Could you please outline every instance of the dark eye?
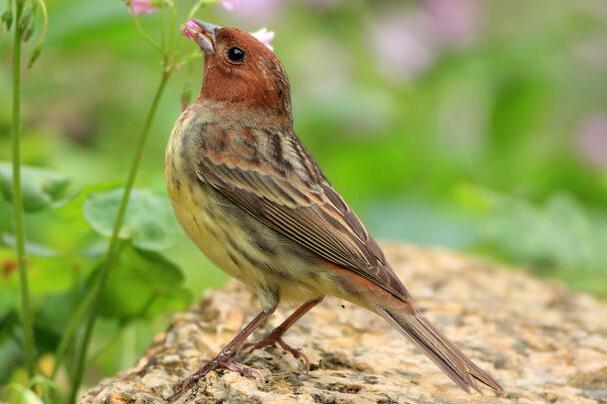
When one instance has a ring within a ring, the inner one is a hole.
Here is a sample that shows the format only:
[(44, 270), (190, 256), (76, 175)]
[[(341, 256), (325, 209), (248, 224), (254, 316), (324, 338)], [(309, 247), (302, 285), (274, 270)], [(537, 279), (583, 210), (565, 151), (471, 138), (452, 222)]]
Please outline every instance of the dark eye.
[(241, 62), (244, 60), (245, 56), (245, 52), (241, 48), (235, 47), (231, 47), (228, 51), (228, 58), (233, 62)]

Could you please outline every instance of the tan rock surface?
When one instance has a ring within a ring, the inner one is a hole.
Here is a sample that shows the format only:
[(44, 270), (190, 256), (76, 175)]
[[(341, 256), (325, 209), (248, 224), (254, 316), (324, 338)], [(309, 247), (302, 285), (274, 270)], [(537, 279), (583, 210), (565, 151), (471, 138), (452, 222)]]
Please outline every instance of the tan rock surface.
[[(220, 403), (492, 403), (521, 402), (588, 403), (607, 402), (607, 305), (586, 295), (574, 293), (558, 285), (497, 264), (445, 250), (386, 245), (385, 251), (398, 274), (416, 298), (418, 306), (451, 339), (478, 364), (493, 374), (507, 391), (497, 394), (486, 389), (483, 395), (468, 395), (451, 382), (418, 350), (381, 319), (364, 310), (334, 299), (327, 299), (292, 328), (285, 338), (291, 345), (302, 349), (310, 360), (312, 369), (306, 373), (301, 363), (280, 349), (258, 350), (242, 358), (246, 364), (262, 370), (266, 381), (247, 379), (232, 373), (212, 373), (180, 397), (177, 402)], [(202, 362), (211, 358), (259, 310), (255, 298), (243, 287), (231, 282), (225, 289), (207, 292), (203, 301), (184, 313), (176, 314), (167, 332), (157, 336), (145, 355), (134, 368), (102, 382), (83, 396), (81, 403), (164, 403), (172, 395), (172, 385), (199, 367)], [(251, 339), (256, 339), (286, 316), (290, 308), (281, 307), (270, 323)]]

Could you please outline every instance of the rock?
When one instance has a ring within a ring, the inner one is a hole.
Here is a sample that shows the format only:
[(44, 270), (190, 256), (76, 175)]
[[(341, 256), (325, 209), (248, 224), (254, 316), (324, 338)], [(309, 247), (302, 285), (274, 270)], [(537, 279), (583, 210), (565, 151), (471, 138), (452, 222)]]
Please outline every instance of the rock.
[[(307, 315), (288, 332), (285, 339), (293, 346), (302, 349), (310, 360), (311, 368), (307, 373), (301, 362), (279, 349), (257, 350), (241, 357), (244, 363), (261, 370), (265, 380), (246, 379), (235, 373), (211, 373), (174, 402), (220, 403), (444, 403), (569, 402), (584, 403), (607, 402), (607, 305), (587, 295), (572, 292), (557, 284), (536, 278), (518, 270), (446, 250), (392, 245), (384, 249), (395, 270), (416, 298), (418, 307), (426, 312), (427, 317), (479, 365), (491, 373), (505, 387), (505, 391), (498, 393), (485, 389), (482, 395), (464, 393), (436, 368), (424, 355), (380, 318), (348, 303), (329, 298)], [(84, 394), (80, 403), (164, 403), (173, 393), (172, 386), (214, 356), (258, 310), (257, 299), (244, 287), (232, 281), (223, 290), (207, 291), (203, 300), (186, 312), (177, 314), (166, 332), (157, 336), (145, 355), (135, 367), (101, 383)], [(258, 338), (280, 322), (292, 308), (281, 306), (271, 322), (251, 338)]]

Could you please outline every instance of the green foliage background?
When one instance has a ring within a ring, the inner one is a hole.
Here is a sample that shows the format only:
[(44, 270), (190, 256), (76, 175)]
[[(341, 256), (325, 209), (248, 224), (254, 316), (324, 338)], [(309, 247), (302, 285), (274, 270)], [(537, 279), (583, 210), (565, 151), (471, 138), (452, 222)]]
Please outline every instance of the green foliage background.
[[(237, 25), (252, 31), (264, 25), (277, 32), (274, 47), (291, 77), (296, 129), (329, 177), (378, 238), (444, 246), (487, 255), (601, 296), (607, 296), (607, 123), (596, 129), (588, 147), (584, 127), (607, 119), (607, 8), (602, 0), (471, 1), (480, 16), (472, 36), (460, 43), (431, 44), (432, 59), (421, 68), (394, 75), (392, 62), (378, 57), (376, 36), (390, 13), (419, 17), (427, 2), (387, 1), (292, 1), (267, 14), (245, 15), (213, 9), (198, 15), (221, 25)], [(121, 0), (54, 0), (49, 3), (50, 31), (45, 49), (35, 68), (24, 73), (24, 161), (31, 169), (24, 170), (28, 261), (36, 319), (36, 340), (41, 368), (48, 367), (63, 327), (96, 273), (111, 227), (117, 199), (131, 161), (133, 146), (160, 75), (158, 55), (139, 37)], [(187, 307), (204, 289), (221, 285), (227, 278), (207, 261), (177, 226), (166, 198), (163, 170), (164, 148), (184, 93), (197, 94), (201, 80), (200, 58), (172, 78), (155, 120), (123, 234), (121, 261), (113, 270), (93, 348), (88, 382), (133, 364), (154, 333), (166, 326), (169, 313)], [(1, 163), (0, 172), (0, 294), (0, 384), (23, 376), (16, 311), (18, 294), (10, 210), (10, 165)], [(0, 160), (10, 162), (10, 49), (6, 34), (0, 37)], [(144, 26), (153, 31), (162, 16), (142, 16)], [(391, 36), (396, 53), (403, 38)]]

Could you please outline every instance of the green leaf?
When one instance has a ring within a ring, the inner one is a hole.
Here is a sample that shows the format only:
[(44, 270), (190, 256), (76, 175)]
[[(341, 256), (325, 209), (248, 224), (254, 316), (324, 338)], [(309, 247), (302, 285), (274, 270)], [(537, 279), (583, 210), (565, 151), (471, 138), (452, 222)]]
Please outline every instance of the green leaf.
[[(169, 200), (165, 197), (160, 197), (146, 190), (133, 190), (130, 199), (124, 223), (119, 235), (120, 239), (131, 240), (136, 247), (147, 250), (162, 250), (172, 246), (180, 230), (174, 216)], [(122, 188), (108, 192), (91, 194), (84, 204), (84, 215), (95, 231), (107, 237), (111, 237), (121, 198), (123, 193)]]
[[(48, 208), (59, 202), (65, 197), (70, 181), (67, 177), (47, 170), (31, 167), (22, 167), (21, 172), (22, 187), (23, 193), (24, 209), (29, 212), (37, 211)], [(12, 200), (12, 167), (10, 163), (4, 162), (0, 162), (0, 192), (4, 198), (10, 203)]]
[[(29, 381), (28, 386), (30, 389), (34, 390), (38, 387), (40, 389), (39, 393), (44, 397), (59, 397), (61, 392), (59, 385), (52, 380), (42, 375), (36, 375)], [(58, 402), (55, 399), (54, 402)]]
[[(25, 250), (27, 255), (31, 256), (50, 257), (58, 255), (57, 251), (49, 247), (39, 244), (31, 242), (25, 241)], [(5, 233), (0, 234), (0, 240), (5, 244), (13, 248), (16, 248), (16, 242), (15, 237), (11, 234)]]
[(82, 214), (85, 203), (91, 194), (106, 192), (115, 189), (118, 185), (115, 183), (101, 183), (97, 184), (89, 184), (79, 189), (75, 192), (53, 211), (55, 214), (62, 219), (66, 221), (76, 221), (83, 218)]
[[(75, 262), (71, 262), (60, 256), (52, 256), (54, 257), (30, 255), (26, 261), (26, 266), (28, 273), (28, 277), (31, 294), (37, 299), (49, 294), (63, 292), (72, 286), (77, 275), (81, 273), (85, 273), (89, 270), (88, 266)], [(14, 250), (0, 247), (0, 306), (2, 306), (2, 301), (13, 301), (15, 307), (18, 307), (20, 289), (19, 284), (19, 278), (16, 260), (16, 254)]]
[(106, 317), (119, 318), (123, 320), (131, 320), (139, 318), (147, 318), (173, 310), (180, 310), (188, 306), (191, 300), (191, 295), (183, 286), (184, 277), (178, 267), (157, 253), (134, 248), (126, 244), (120, 255), (120, 260), (110, 274), (107, 287), (103, 297), (102, 314)]
[(98, 351), (94, 354), (95, 365), (95, 369), (105, 376), (110, 376), (115, 374), (123, 369), (134, 366), (139, 358), (143, 355), (152, 341), (153, 337), (166, 328), (166, 320), (159, 318), (155, 320), (149, 320), (145, 319), (133, 321), (128, 324), (119, 324), (115, 321), (100, 319), (98, 328), (103, 329), (103, 335), (97, 335), (96, 343), (103, 348)]
[(71, 289), (64, 289), (63, 291), (38, 297), (36, 307), (36, 340), (39, 353), (44, 352), (52, 352), (56, 351), (58, 342), (65, 330), (65, 325), (67, 321), (76, 309), (80, 301), (77, 294)]
[(475, 184), (467, 183), (460, 183), (454, 187), (452, 194), (455, 202), (463, 208), (473, 213), (480, 215), (485, 215), (494, 211), (503, 201), (503, 197), (488, 189)]
[[(14, 278), (18, 278), (18, 266), (16, 258), (16, 254), (14, 250), (7, 248), (0, 248), (0, 319), (7, 315), (10, 312), (19, 308), (20, 300), (19, 289), (15, 288), (13, 284), (18, 284), (12, 280)], [(0, 320), (0, 330), (3, 330), (2, 322)]]
[[(39, 297), (50, 294), (61, 292), (66, 290), (72, 286), (75, 278), (77, 269), (74, 264), (60, 257), (39, 257), (33, 256), (28, 259), (27, 265), (29, 276), (30, 289), (33, 296)], [(18, 290), (18, 277), (15, 273), (11, 280), (15, 289)]]
[[(23, 362), (23, 353), (20, 345), (15, 337), (16, 331), (21, 328), (19, 325), (18, 315), (15, 311), (13, 318), (13, 323), (0, 330), (0, 380), (6, 381), (16, 379), (23, 375), (22, 380), (26, 378), (26, 370), (20, 366)], [(0, 403), (15, 403), (15, 401), (11, 401), (7, 385), (0, 388)], [(4, 323), (0, 325), (5, 326)]]
[(4, 395), (8, 402), (16, 404), (43, 404), (43, 401), (32, 390), (28, 389), (20, 384), (16, 383), (11, 383), (6, 386), (4, 391)]
[[(607, 294), (607, 283), (598, 281), (603, 278), (607, 267), (607, 255), (605, 247), (607, 243), (607, 217), (600, 211), (593, 212), (583, 206), (572, 196), (565, 194), (553, 194), (544, 204), (535, 204), (519, 197), (506, 196), (493, 193), (496, 203), (488, 212), (479, 218), (478, 223), (481, 247), (498, 256), (520, 265), (530, 266), (541, 274), (554, 276), (565, 281), (571, 286), (603, 295)], [(474, 209), (475, 204), (467, 204)]]
[(7, 10), (2, 13), (2, 14), (0, 18), (0, 27), (3, 23), (6, 27), (7, 31), (11, 29), (13, 18), (13, 13), (11, 10)]

